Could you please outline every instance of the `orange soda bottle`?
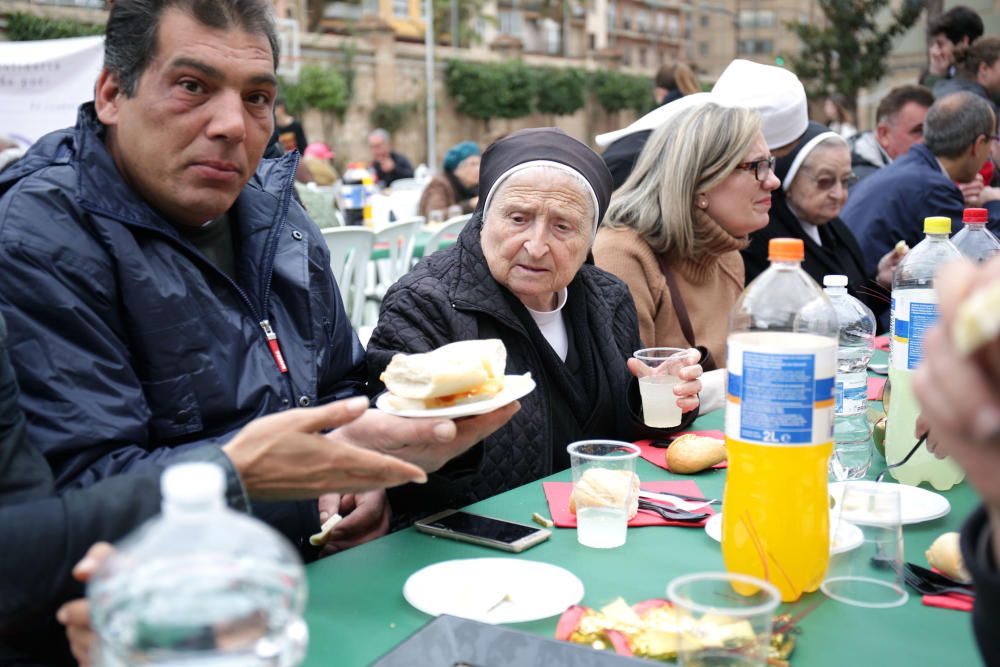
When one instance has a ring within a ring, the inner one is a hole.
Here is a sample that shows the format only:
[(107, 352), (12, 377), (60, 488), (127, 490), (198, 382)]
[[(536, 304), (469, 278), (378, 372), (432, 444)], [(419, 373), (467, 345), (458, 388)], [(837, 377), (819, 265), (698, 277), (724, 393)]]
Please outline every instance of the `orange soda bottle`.
[[(800, 268), (805, 250), (801, 239), (772, 239), (769, 245), (770, 267), (747, 286), (731, 312), (727, 345), (727, 372), (725, 434), (729, 462), (724, 497), (722, 548), (726, 570), (755, 576), (775, 584), (786, 603), (820, 587), (829, 559), (830, 524), (827, 483), (828, 461), (833, 449), (834, 395), (839, 328), (835, 309), (817, 283)], [(746, 595), (755, 591), (736, 589)]]

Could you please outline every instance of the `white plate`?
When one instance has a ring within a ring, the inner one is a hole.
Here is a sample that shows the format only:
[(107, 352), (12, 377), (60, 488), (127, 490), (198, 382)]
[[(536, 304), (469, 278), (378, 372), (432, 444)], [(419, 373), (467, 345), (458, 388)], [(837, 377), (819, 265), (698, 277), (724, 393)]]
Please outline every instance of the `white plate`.
[[(947, 515), (951, 509), (949, 501), (943, 496), (937, 493), (917, 487), (903, 484), (893, 484), (893, 488), (898, 488), (900, 494), (901, 516), (901, 523), (905, 525), (936, 519)], [(844, 492), (844, 488), (846, 484), (873, 486), (878, 482), (864, 480), (853, 482), (838, 482), (829, 484), (829, 493), (839, 505)], [(865, 512), (848, 512), (845, 513), (845, 520), (863, 524), (866, 520)], [(833, 511), (836, 512), (836, 505)]]
[(542, 619), (561, 614), (567, 607), (579, 603), (585, 593), (581, 580), (565, 569), (548, 563), (510, 558), (479, 558), (445, 561), (428, 566), (411, 575), (404, 584), (403, 595), (412, 606), (430, 615), (448, 614), (491, 624), (524, 622)]
[(381, 393), (376, 400), (376, 408), (396, 416), (415, 418), (456, 418), (484, 414), (500, 408), (530, 393), (536, 386), (529, 372), (523, 375), (505, 375), (504, 389), (494, 397), (487, 400), (462, 404), (445, 408), (425, 409), (397, 409), (390, 404), (388, 392)]
[[(854, 549), (861, 545), (864, 539), (863, 533), (859, 527), (845, 522), (838, 531), (831, 517), (831, 555), (840, 554)], [(712, 516), (705, 525), (705, 531), (712, 539), (721, 542), (722, 532), (722, 512)]]

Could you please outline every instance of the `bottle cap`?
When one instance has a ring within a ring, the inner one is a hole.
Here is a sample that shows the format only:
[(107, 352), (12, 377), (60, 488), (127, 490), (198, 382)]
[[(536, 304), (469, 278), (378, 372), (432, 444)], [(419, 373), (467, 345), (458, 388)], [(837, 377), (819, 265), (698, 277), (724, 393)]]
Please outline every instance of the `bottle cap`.
[(963, 213), (963, 223), (984, 223), (988, 222), (988, 210), (984, 208), (966, 208)]
[(824, 287), (846, 287), (848, 283), (848, 278), (844, 275), (824, 275), (823, 282)]
[(225, 491), (225, 476), (221, 467), (213, 463), (203, 462), (193, 462), (170, 465), (161, 475), (161, 490), (164, 512), (177, 511), (185, 512), (200, 511), (217, 508), (224, 505)]
[(768, 251), (768, 257), (769, 261), (797, 261), (801, 262), (804, 258), (804, 244), (801, 239), (779, 238), (769, 240)]
[(952, 220), (947, 217), (926, 217), (924, 220), (924, 226), (923, 230), (925, 234), (951, 234)]

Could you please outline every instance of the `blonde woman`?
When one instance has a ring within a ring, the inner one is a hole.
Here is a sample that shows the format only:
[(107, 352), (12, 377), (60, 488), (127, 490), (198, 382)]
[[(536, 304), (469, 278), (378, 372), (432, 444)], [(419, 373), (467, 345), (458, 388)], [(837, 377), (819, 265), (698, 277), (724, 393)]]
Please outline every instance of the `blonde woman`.
[[(630, 177), (612, 198), (604, 226), (597, 236), (593, 251), (597, 265), (627, 282), (637, 308), (640, 336), (646, 345), (701, 348), (705, 370), (724, 367), (728, 314), (744, 286), (744, 266), (739, 251), (747, 245), (749, 234), (767, 225), (772, 193), (781, 183), (773, 172), (774, 162), (761, 131), (759, 112), (707, 103), (674, 115), (651, 135)], [(721, 406), (721, 372), (704, 375), (707, 393), (702, 395), (702, 411)]]

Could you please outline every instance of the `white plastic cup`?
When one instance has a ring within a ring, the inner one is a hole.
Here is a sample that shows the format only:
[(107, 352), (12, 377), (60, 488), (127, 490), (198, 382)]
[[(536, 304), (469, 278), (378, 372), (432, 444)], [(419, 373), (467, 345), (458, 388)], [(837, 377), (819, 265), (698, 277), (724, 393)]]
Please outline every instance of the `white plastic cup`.
[[(626, 543), (629, 509), (634, 500), (631, 481), (634, 477), (635, 463), (641, 450), (631, 443), (609, 440), (588, 440), (571, 443), (567, 448), (570, 456), (574, 487), (587, 477), (611, 473), (612, 487), (624, 492), (603, 497), (599, 505), (576, 503), (577, 539), (581, 545), (594, 548), (616, 548)], [(620, 489), (615, 476), (620, 482)]]
[(643, 364), (642, 374), (638, 377), (643, 409), (643, 420), (647, 426), (655, 428), (670, 428), (678, 426), (682, 419), (682, 411), (677, 402), (678, 397), (674, 392), (675, 386), (681, 381), (678, 375), (679, 371), (689, 364), (689, 351), (685, 349), (664, 347), (642, 349), (634, 352), (633, 356)]

